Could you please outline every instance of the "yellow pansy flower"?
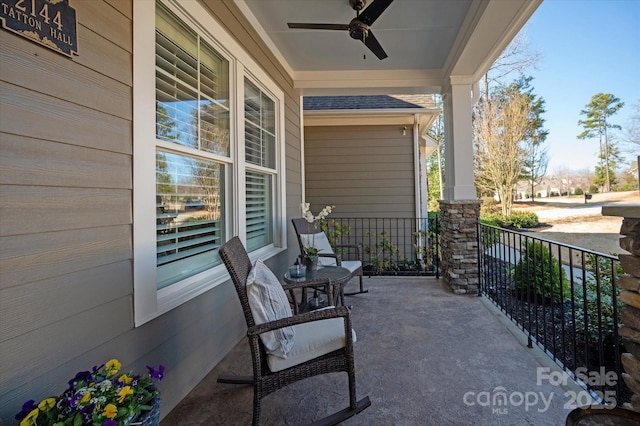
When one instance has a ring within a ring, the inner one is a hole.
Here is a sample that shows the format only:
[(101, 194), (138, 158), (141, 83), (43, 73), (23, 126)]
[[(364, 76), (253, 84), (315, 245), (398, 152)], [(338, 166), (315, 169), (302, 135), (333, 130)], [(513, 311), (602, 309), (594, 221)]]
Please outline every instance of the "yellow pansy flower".
[(80, 400), (81, 403), (86, 403), (90, 401), (91, 397), (91, 396), (90, 392), (88, 392), (84, 394)]
[(118, 400), (119, 403), (122, 403), (126, 397), (133, 394), (134, 393), (130, 386), (126, 386), (122, 388), (118, 394), (119, 395)]
[(116, 374), (120, 369), (121, 367), (121, 363), (116, 359), (110, 359), (105, 365), (105, 372), (106, 372), (108, 376), (112, 376)]
[(20, 422), (20, 426), (33, 426), (37, 424), (36, 419), (39, 413), (39, 409), (35, 408)]
[(40, 411), (46, 412), (48, 411), (55, 406), (56, 402), (55, 398), (50, 397), (43, 400), (38, 404), (38, 409), (39, 407)]
[(125, 374), (123, 374), (118, 378), (118, 382), (122, 383), (127, 384), (127, 385), (131, 383), (133, 379)]
[(107, 404), (102, 414), (104, 416), (110, 419), (113, 419), (117, 414), (117, 407), (113, 404)]

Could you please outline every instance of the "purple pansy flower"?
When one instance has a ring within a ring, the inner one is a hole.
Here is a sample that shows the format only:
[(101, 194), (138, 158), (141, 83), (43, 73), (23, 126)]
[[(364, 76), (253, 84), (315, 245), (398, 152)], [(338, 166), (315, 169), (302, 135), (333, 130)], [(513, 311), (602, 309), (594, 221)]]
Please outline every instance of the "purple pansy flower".
[(164, 375), (165, 368), (163, 365), (159, 365), (158, 370), (157, 370), (152, 366), (146, 366), (146, 367), (149, 371), (151, 378), (153, 378), (159, 380), (159, 381), (163, 379)]
[(23, 404), (22, 409), (15, 417), (16, 420), (20, 421), (26, 417), (29, 413), (37, 407), (34, 400), (28, 400)]

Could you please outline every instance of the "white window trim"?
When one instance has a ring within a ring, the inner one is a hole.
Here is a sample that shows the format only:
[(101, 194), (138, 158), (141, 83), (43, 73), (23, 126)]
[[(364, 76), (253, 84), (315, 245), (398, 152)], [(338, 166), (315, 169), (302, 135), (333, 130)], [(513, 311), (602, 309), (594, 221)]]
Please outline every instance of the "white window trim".
[[(133, 5), (133, 97), (134, 101), (133, 118), (133, 210), (134, 318), (135, 326), (141, 325), (230, 279), (223, 264), (160, 290), (156, 286), (156, 243), (155, 220), (149, 220), (155, 217), (155, 156), (156, 146), (166, 146), (155, 141), (155, 1), (136, 1)], [(218, 22), (197, 2), (179, 2), (175, 0), (161, 0), (165, 5), (209, 42), (221, 54), (229, 60), (230, 88), (230, 114), (231, 164), (227, 166), (227, 177), (233, 183), (225, 185), (226, 237), (238, 235), (242, 241), (246, 241), (245, 224), (244, 108), (244, 77), (248, 77), (276, 101), (276, 182), (276, 197), (274, 201), (274, 243), (250, 253), (251, 260), (269, 258), (286, 249), (286, 202), (284, 93), (268, 75)]]

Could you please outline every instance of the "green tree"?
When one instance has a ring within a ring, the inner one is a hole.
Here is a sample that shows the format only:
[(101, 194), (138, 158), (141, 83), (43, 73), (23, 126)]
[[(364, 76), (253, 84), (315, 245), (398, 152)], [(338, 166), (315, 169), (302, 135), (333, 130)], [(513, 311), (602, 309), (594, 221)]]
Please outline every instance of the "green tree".
[[(617, 175), (613, 172), (617, 167), (618, 163), (622, 160), (619, 147), (610, 142), (608, 151), (609, 155), (608, 159), (604, 157), (604, 153), (600, 153), (600, 164), (595, 167), (595, 175), (593, 181), (594, 184), (605, 189), (608, 183), (614, 189), (618, 183)], [(608, 165), (608, 167), (604, 166), (605, 161)]]
[[(438, 200), (443, 199), (444, 178), (442, 172), (444, 169), (444, 119), (442, 111), (429, 130), (428, 135), (435, 140), (438, 144), (437, 150), (426, 159), (427, 171), (428, 211), (439, 211), (439, 205)], [(441, 99), (436, 103), (441, 108)]]
[(539, 184), (546, 174), (549, 159), (547, 153), (547, 148), (543, 145), (549, 133), (549, 131), (543, 127), (545, 121), (541, 116), (546, 112), (544, 99), (533, 94), (533, 89), (531, 85), (532, 77), (523, 77), (515, 83), (520, 87), (523, 94), (529, 102), (531, 109), (525, 144), (525, 157), (523, 163), (523, 171), (521, 179), (525, 179), (529, 182), (531, 190), (531, 198), (535, 199), (535, 185)]
[(612, 171), (610, 158), (613, 141), (610, 136), (608, 130), (613, 129), (621, 129), (621, 125), (613, 124), (609, 121), (610, 117), (618, 112), (625, 104), (620, 99), (609, 93), (598, 93), (593, 95), (590, 101), (580, 113), (586, 117), (577, 122), (583, 127), (583, 132), (578, 135), (578, 139), (592, 139), (598, 136), (600, 144), (599, 155), (601, 160), (599, 166), (604, 175), (605, 181), (604, 186), (605, 192), (610, 192), (612, 183)]

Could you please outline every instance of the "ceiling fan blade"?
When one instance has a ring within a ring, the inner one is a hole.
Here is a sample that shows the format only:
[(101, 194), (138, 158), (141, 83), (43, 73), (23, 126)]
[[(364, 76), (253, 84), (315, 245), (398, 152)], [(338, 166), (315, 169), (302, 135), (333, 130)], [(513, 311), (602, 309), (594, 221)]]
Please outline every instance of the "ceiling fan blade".
[(331, 24), (309, 23), (287, 23), (288, 27), (292, 29), (306, 29), (329, 30), (349, 30), (349, 26), (344, 24)]
[(371, 31), (369, 31), (363, 43), (381, 60), (387, 58), (388, 56), (384, 50)]
[(394, 0), (374, 0), (361, 14), (360, 12), (358, 19), (362, 22), (369, 26), (371, 26), (375, 21), (387, 8)]

